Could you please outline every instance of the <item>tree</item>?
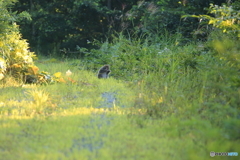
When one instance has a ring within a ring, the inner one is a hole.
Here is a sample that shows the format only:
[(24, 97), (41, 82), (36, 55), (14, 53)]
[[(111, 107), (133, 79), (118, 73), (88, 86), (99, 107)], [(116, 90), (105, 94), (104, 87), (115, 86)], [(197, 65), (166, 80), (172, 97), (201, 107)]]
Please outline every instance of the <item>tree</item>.
[(137, 35), (151, 35), (156, 36), (167, 31), (174, 34), (178, 33), (189, 39), (193, 37), (193, 30), (199, 27), (196, 19), (188, 19), (184, 21), (180, 16), (187, 14), (207, 14), (207, 11), (203, 9), (209, 6), (210, 2), (217, 4), (225, 3), (225, 0), (182, 0), (178, 1), (174, 0), (147, 0), (143, 1), (135, 0), (118, 0), (114, 1), (110, 0), (93, 0), (89, 1), (81, 0), (50, 0), (46, 1), (38, 0), (20, 0), (14, 7), (14, 11), (20, 12), (26, 9), (31, 15), (33, 21), (23, 21), (19, 22), (24, 38), (28, 39), (32, 47), (37, 53), (41, 53), (45, 55), (56, 54), (54, 55), (74, 53), (77, 56), (81, 55), (81, 52), (74, 52), (82, 48), (89, 48), (93, 47), (91, 42), (96, 39), (100, 41), (110, 40), (113, 33), (123, 32), (124, 34)]
[(102, 15), (103, 10), (108, 9), (105, 7), (100, 7), (99, 0), (90, 1), (76, 0), (67, 1), (65, 0), (57, 0), (42, 1), (40, 0), (32, 1), (21, 0), (16, 4), (15, 9), (16, 11), (23, 10), (27, 10), (31, 14), (32, 18), (32, 22), (28, 23), (26, 21), (20, 22), (22, 31), (25, 36), (30, 42), (35, 50), (40, 52), (46, 55), (53, 54), (57, 54), (60, 50), (65, 48), (67, 50), (70, 48), (75, 49), (77, 45), (84, 47), (88, 46), (87, 39), (91, 41), (97, 37), (102, 39), (107, 31), (106, 18), (103, 13)]

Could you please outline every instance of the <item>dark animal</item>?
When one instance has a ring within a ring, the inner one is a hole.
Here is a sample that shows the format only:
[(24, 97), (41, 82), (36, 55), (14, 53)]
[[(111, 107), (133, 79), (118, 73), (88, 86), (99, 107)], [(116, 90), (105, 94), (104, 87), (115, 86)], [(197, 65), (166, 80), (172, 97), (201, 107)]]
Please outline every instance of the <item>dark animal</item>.
[(109, 65), (105, 65), (101, 67), (98, 72), (98, 78), (108, 78), (108, 76), (111, 71), (110, 70), (110, 66)]

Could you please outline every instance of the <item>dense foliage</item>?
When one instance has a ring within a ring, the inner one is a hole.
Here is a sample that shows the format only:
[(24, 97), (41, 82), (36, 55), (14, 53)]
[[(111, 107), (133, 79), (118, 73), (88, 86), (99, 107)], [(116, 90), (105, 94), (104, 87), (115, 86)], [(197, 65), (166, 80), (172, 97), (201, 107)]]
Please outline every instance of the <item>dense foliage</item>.
[(32, 21), (28, 21), (24, 20), (19, 22), (23, 36), (29, 40), (31, 47), (36, 53), (40, 53), (44, 55), (60, 55), (66, 57), (76, 56), (75, 57), (84, 56), (84, 51), (80, 48), (93, 48), (91, 42), (96, 39), (103, 42), (107, 39), (111, 41), (111, 35), (116, 32), (123, 32), (124, 35), (138, 36), (157, 35), (165, 34), (166, 31), (172, 34), (177, 33), (183, 35), (182, 41), (186, 42), (191, 41), (191, 38), (206, 40), (207, 32), (200, 32), (200, 31), (197, 19), (181, 19), (181, 16), (187, 14), (207, 14), (207, 10), (203, 9), (209, 7), (210, 3), (220, 5), (227, 1), (223, 0), (190, 0), (188, 1), (184, 0), (180, 1), (170, 0), (152, 0), (140, 1), (136, 0), (132, 1), (128, 0), (118, 1), (106, 0), (93, 0), (89, 1), (81, 0), (73, 0), (69, 1), (63, 0), (57, 0), (44, 1), (38, 0), (32, 1), (24, 0), (20, 0), (13, 9), (18, 12), (24, 11), (28, 11), (32, 18)]

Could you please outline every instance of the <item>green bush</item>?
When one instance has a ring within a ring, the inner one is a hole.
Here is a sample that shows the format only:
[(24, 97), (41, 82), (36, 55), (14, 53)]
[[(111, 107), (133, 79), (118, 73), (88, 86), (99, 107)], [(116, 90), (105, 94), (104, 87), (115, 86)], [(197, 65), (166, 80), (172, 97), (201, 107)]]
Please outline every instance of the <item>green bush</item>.
[(15, 23), (18, 17), (19, 16), (15, 14), (8, 11), (8, 8), (16, 1), (5, 1), (0, 3), (1, 9), (0, 14), (1, 12), (0, 19), (1, 19), (0, 24), (0, 30), (1, 28), (0, 37), (0, 71), (1, 77), (0, 79), (4, 79), (4, 77), (11, 76), (15, 77), (16, 79), (25, 81), (27, 75), (36, 74), (37, 74), (38, 68), (34, 65), (33, 60), (35, 56), (33, 53), (28, 50), (28, 44), (25, 39), (22, 39), (18, 26)]
[(11, 30), (9, 29), (5, 30), (5, 33), (1, 33), (0, 38), (0, 47), (1, 51), (0, 55), (2, 58), (2, 63), (4, 64), (5, 68), (3, 73), (12, 75), (13, 76), (17, 78), (19, 78), (23, 75), (29, 73), (29, 69), (32, 69), (35, 73), (38, 69), (36, 68), (35, 70), (34, 66), (33, 59), (35, 56), (33, 53), (28, 50), (28, 44), (26, 40), (22, 39), (20, 34), (18, 30), (18, 26), (14, 24), (13, 23)]
[[(48, 83), (53, 81), (51, 80), (57, 80), (61, 77), (57, 77), (51, 76), (46, 72), (39, 72), (39, 67), (35, 66), (33, 61), (35, 57), (36, 57), (34, 53), (29, 50), (29, 45), (26, 40), (22, 38), (22, 36), (19, 31), (19, 26), (14, 22), (19, 19), (28, 16), (28, 15), (25, 11), (18, 15), (9, 11), (8, 12), (9, 7), (16, 1), (5, 1), (0, 3), (1, 8), (0, 13), (0, 80), (2, 84), (10, 83), (12, 81), (20, 84), (23, 83)], [(14, 80), (11, 79), (14, 78)]]

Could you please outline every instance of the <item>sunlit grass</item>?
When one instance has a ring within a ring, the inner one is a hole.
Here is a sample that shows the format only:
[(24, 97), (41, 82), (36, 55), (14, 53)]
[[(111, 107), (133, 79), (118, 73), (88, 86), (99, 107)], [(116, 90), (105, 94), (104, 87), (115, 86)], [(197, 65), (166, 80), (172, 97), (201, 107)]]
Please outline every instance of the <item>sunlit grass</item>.
[[(236, 114), (234, 104), (238, 103), (235, 92), (228, 87), (223, 87), (223, 84), (227, 78), (221, 75), (218, 77), (218, 72), (205, 67), (199, 57), (200, 65), (198, 70), (188, 67), (181, 67), (184, 62), (184, 57), (188, 57), (187, 51), (196, 50), (193, 45), (180, 48), (173, 47), (169, 50), (164, 51), (164, 57), (155, 57), (154, 61), (157, 69), (148, 71), (148, 66), (144, 66), (139, 75), (135, 73), (125, 81), (119, 80), (117, 72), (107, 79), (98, 79), (96, 70), (87, 70), (80, 60), (72, 60), (60, 61), (56, 59), (48, 59), (38, 60), (36, 64), (42, 71), (47, 71), (52, 74), (58, 73), (65, 81), (47, 85), (10, 85), (11, 81), (1, 89), (0, 104), (0, 156), (7, 160), (14, 159), (24, 160), (29, 159), (37, 159), (41, 160), (50, 159), (100, 159), (104, 160), (117, 159), (194, 159), (198, 160), (213, 159), (209, 155), (210, 151), (221, 152), (237, 151), (239, 147), (238, 131), (236, 127), (239, 123), (233, 118)], [(159, 50), (148, 48), (142, 52), (152, 52)], [(132, 73), (131, 67), (123, 72), (127, 74)], [(114, 66), (113, 71), (120, 70), (119, 66)], [(226, 93), (232, 94), (232, 99), (228, 97)], [(221, 86), (214, 88), (215, 84)], [(231, 157), (232, 160), (239, 157)]]

